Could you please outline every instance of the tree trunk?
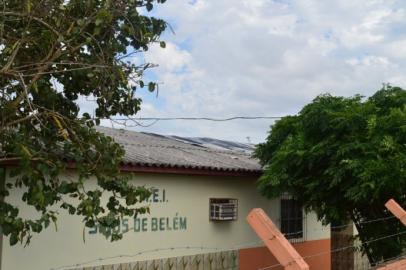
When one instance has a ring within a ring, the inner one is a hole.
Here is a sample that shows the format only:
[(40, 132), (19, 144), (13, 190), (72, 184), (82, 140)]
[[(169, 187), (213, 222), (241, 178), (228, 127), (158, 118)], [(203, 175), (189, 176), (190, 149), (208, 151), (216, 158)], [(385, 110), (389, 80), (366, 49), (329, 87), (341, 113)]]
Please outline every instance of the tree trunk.
[[(334, 250), (339, 250), (344, 247), (351, 246), (354, 244), (353, 237), (353, 223), (345, 227), (337, 226), (342, 224), (332, 224), (331, 235), (331, 251), (332, 249), (331, 258), (331, 270), (354, 270), (354, 249), (346, 249), (338, 252), (334, 252)], [(339, 228), (334, 228), (335, 225)]]

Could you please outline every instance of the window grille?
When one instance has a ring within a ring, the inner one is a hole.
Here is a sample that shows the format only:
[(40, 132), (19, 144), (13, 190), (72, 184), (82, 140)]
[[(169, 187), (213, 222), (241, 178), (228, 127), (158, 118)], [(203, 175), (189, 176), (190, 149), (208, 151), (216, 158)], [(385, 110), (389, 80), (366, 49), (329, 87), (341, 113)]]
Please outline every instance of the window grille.
[(217, 221), (228, 221), (237, 220), (238, 212), (238, 200), (236, 199), (222, 198), (214, 198), (210, 199), (210, 220)]
[(304, 218), (302, 206), (298, 201), (291, 196), (285, 194), (281, 196), (281, 211), (280, 226), (281, 231), (285, 236), (288, 239), (292, 242), (300, 242), (304, 240), (304, 230), (305, 232), (304, 223)]

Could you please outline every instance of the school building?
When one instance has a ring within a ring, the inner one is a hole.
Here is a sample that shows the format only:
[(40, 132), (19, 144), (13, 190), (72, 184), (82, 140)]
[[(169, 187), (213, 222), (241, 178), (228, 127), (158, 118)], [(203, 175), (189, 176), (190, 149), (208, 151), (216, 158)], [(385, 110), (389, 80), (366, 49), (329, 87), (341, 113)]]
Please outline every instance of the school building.
[[(126, 149), (126, 156), (121, 168), (124, 173), (133, 173), (132, 183), (153, 188), (153, 193), (148, 202), (152, 213), (139, 216), (135, 219), (125, 218), (116, 229), (124, 233), (123, 239), (115, 242), (108, 241), (100, 234), (100, 228), (85, 228), (79, 217), (71, 216), (63, 211), (59, 216), (57, 232), (51, 225), (46, 231), (34, 236), (29, 246), (10, 246), (7, 237), (3, 239), (1, 247), (1, 270), (55, 270), (70, 269), (91, 270), (98, 269), (161, 270), (194, 269), (199, 270), (212, 269), (259, 269), (269, 267), (277, 262), (263, 245), (246, 221), (246, 216), (252, 208), (262, 208), (289, 238), (301, 255), (323, 254), (306, 259), (312, 269), (330, 270), (330, 227), (323, 227), (314, 213), (304, 213), (300, 206), (288, 196), (282, 194), (280, 198), (270, 200), (261, 196), (256, 187), (256, 182), (262, 171), (258, 161), (250, 157), (251, 145), (207, 139), (194, 139), (166, 136), (100, 127), (99, 130), (112, 137)], [(26, 216), (34, 217), (37, 213), (30, 208), (22, 206), (21, 213)], [(21, 193), (13, 192), (8, 199), (17, 202), (21, 200)], [(73, 168), (62, 177), (75, 179), (75, 172)], [(94, 180), (88, 180), (89, 187), (95, 185)]]

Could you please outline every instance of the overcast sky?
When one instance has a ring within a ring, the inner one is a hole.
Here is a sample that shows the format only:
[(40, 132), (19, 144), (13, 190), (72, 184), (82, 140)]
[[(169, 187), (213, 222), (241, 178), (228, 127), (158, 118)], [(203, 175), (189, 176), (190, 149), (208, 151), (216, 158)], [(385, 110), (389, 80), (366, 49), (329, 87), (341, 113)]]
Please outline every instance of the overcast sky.
[[(388, 82), (393, 85), (406, 86), (406, 2), (386, 0), (330, 0), (326, 1), (314, 0), (287, 1), (281, 0), (169, 0), (163, 5), (159, 5), (153, 14), (170, 22), (175, 33), (167, 32), (163, 38), (167, 43), (167, 48), (152, 47), (145, 55), (147, 61), (160, 65), (147, 75), (160, 83), (158, 97), (143, 90), (139, 92), (144, 101), (139, 117), (214, 117), (218, 118), (236, 116), (281, 116), (297, 113), (303, 106), (321, 93), (349, 96), (359, 93), (368, 97)], [(256, 143), (264, 140), (273, 120), (241, 121), (215, 123), (206, 121), (192, 122), (182, 121), (158, 122), (149, 128), (139, 127), (134, 130), (186, 136), (212, 137), (222, 139)]]

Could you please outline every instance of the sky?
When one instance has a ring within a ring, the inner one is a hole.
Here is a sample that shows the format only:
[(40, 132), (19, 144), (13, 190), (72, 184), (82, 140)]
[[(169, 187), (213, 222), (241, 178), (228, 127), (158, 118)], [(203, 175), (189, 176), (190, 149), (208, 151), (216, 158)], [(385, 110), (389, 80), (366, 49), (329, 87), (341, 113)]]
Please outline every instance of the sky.
[[(147, 73), (147, 77), (159, 82), (159, 95), (141, 89), (138, 93), (143, 101), (138, 117), (204, 117), (223, 118), (235, 116), (281, 116), (297, 114), (303, 106), (310, 102), (318, 95), (325, 93), (343, 96), (351, 96), (358, 94), (369, 96), (381, 88), (383, 83), (406, 87), (406, 2), (387, 0), (302, 0), (298, 1), (269, 0), (168, 0), (165, 4), (157, 6), (152, 14), (169, 22), (174, 32), (168, 30), (161, 38), (167, 42), (167, 47), (152, 46), (145, 56), (146, 61), (160, 65)], [(192, 121), (160, 121), (149, 127), (138, 127), (128, 128), (140, 131), (191, 137), (210, 137), (228, 140), (257, 143), (264, 141), (274, 120), (243, 120), (224, 122)]]

